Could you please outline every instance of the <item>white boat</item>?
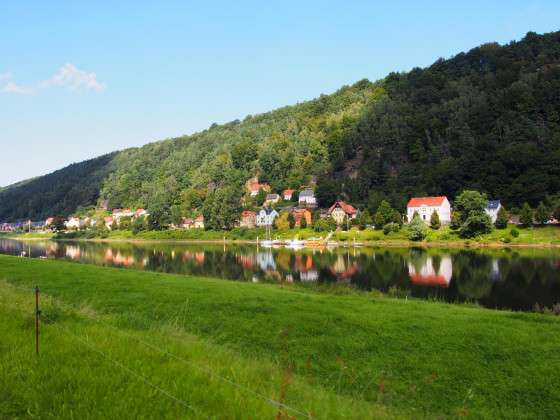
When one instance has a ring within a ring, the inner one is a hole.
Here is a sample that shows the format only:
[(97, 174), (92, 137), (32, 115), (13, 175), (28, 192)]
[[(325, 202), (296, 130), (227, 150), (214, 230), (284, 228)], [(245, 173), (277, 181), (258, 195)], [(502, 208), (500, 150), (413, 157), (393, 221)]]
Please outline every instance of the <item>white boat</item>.
[(260, 245), (266, 248), (269, 248), (273, 246), (273, 241), (271, 240), (263, 240), (259, 242)]
[(286, 246), (287, 248), (296, 249), (303, 248), (305, 245), (305, 241), (303, 240), (296, 239), (286, 240)]

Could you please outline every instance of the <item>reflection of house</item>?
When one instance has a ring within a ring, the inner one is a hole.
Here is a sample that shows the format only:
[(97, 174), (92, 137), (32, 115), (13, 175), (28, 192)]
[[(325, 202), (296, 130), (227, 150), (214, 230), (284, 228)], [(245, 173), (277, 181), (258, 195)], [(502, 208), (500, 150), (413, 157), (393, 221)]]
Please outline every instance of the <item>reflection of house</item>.
[(288, 201), (292, 200), (293, 195), (295, 191), (294, 189), (287, 189), (282, 192), (282, 197), (284, 201)]
[(448, 288), (452, 275), (452, 261), (450, 256), (442, 256), (439, 262), (439, 267), (434, 267), (434, 258), (430, 256), (424, 261), (422, 263), (421, 267), (418, 267), (412, 260), (408, 264), (409, 276), (413, 284), (419, 285), (443, 287)]
[(500, 200), (489, 200), (487, 206), (485, 209), (486, 214), (491, 218), (492, 223), (496, 223), (497, 215), (499, 211), (502, 206)]
[(259, 195), (258, 194), (261, 189), (267, 192), (271, 189), (270, 185), (266, 184), (267, 183), (261, 184), (259, 183), (258, 178), (259, 177), (253, 177), (246, 182), (246, 187), (251, 196), (254, 196)]
[(414, 213), (418, 213), (420, 218), (428, 224), (434, 211), (438, 214), (441, 224), (448, 224), (451, 220), (451, 206), (446, 196), (439, 196), (437, 197), (421, 197), (411, 198), (407, 205), (407, 215), (409, 223), (413, 219)]
[(347, 220), (355, 219), (357, 215), (357, 211), (352, 205), (348, 204), (343, 201), (337, 201), (330, 207), (327, 213), (330, 216), (336, 221), (337, 225), (341, 225)]
[(240, 227), (250, 228), (254, 228), (256, 225), (256, 212), (248, 210), (245, 210), (241, 212)]
[(257, 213), (256, 218), (256, 225), (259, 226), (272, 226), (274, 219), (278, 216), (278, 212), (276, 210), (269, 208), (263, 208)]
[(311, 270), (309, 271), (300, 273), (300, 280), (303, 282), (308, 282), (317, 281), (319, 277), (319, 272), (316, 270)]
[(256, 258), (257, 263), (262, 271), (275, 270), (276, 270), (276, 265), (273, 254), (269, 252), (267, 253), (266, 253), (261, 252), (257, 253)]
[(312, 215), (311, 211), (305, 208), (301, 209), (296, 209), (292, 212), (295, 222), (295, 226), (300, 228), (301, 224), (301, 220), (305, 218), (306, 224), (307, 226), (311, 226), (312, 220)]
[(298, 201), (300, 206), (307, 207), (315, 207), (317, 204), (313, 189), (307, 188), (299, 192), (299, 196)]
[(274, 194), (267, 194), (266, 196), (265, 203), (266, 205), (270, 205), (278, 203), (280, 201), (280, 197), (278, 194), (272, 193)]

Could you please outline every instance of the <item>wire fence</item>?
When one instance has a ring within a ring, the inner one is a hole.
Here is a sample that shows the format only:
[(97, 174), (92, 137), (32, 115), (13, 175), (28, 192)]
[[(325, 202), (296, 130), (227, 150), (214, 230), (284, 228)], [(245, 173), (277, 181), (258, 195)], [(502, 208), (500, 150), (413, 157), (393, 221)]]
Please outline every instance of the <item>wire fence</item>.
[[(303, 418), (314, 419), (311, 414), (282, 402), (269, 397), (250, 388), (238, 383), (231, 379), (217, 373), (210, 368), (193, 362), (175, 354), (164, 348), (158, 346), (126, 332), (103, 320), (96, 317), (89, 316), (85, 319), (93, 321), (113, 331), (113, 334), (122, 336), (135, 341), (148, 348), (182, 363), (205, 374), (209, 375), (249, 396), (262, 400), (277, 409), (286, 411)], [(100, 355), (106, 360), (152, 388), (168, 398), (178, 403), (190, 411), (197, 414), (202, 414), (187, 402), (161, 387), (155, 384), (146, 377), (123, 363), (113, 358), (95, 346), (88, 340), (72, 332), (67, 328), (60, 326), (58, 321), (41, 311), (39, 317), (50, 320), (50, 325), (55, 327), (60, 333), (81, 343), (92, 351)], [(47, 295), (49, 301), (56, 306), (69, 311), (76, 311), (75, 307), (64, 302), (50, 295)], [(35, 293), (35, 289), (26, 288), (12, 283), (7, 283), (12, 287), (26, 293)]]

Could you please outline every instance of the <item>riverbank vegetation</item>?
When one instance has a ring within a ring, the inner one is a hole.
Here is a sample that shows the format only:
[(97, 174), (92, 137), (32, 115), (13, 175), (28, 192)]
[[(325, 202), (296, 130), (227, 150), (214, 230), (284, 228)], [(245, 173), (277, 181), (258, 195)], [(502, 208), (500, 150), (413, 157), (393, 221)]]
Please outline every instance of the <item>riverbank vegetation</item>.
[[(277, 411), (207, 374), (181, 365), (169, 352), (213, 371), (264, 395), (319, 417), (457, 417), (553, 417), (560, 409), (560, 383), (556, 373), (560, 367), (560, 319), (546, 315), (487, 310), (471, 306), (388, 298), (374, 294), (346, 292), (336, 295), (283, 286), (247, 284), (192, 277), (114, 269), (54, 261), (42, 261), (0, 256), (0, 336), (0, 362), (5, 380), (0, 383), (1, 392), (0, 414), (15, 417), (39, 411), (44, 415), (85, 414), (94, 407), (111, 418), (128, 410), (170, 416), (189, 415), (185, 406), (172, 402), (73, 337), (77, 337), (107, 355), (110, 359), (134, 370), (206, 415), (242, 417), (269, 416)], [(32, 320), (32, 286), (38, 285), (46, 297), (42, 343), (45, 363), (33, 363)], [(137, 343), (138, 339), (167, 350), (167, 355)], [(30, 378), (39, 386), (29, 387)], [(108, 326), (98, 325), (97, 318)]]

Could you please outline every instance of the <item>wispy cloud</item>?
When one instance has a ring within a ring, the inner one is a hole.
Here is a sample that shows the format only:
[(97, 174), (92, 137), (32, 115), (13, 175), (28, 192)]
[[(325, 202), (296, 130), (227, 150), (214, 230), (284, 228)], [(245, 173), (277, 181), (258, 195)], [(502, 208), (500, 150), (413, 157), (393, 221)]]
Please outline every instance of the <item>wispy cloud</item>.
[(67, 63), (60, 67), (51, 78), (32, 85), (23, 84), (19, 84), (14, 81), (14, 75), (10, 72), (4, 72), (0, 73), (0, 93), (9, 93), (26, 95), (34, 93), (40, 88), (54, 88), (56, 87), (66, 89), (74, 92), (89, 91), (102, 91), (106, 89), (106, 84), (97, 80), (97, 76), (95, 72), (90, 72), (79, 69), (73, 64)]
[(68, 63), (60, 67), (57, 71), (51, 78), (40, 83), (40, 87), (44, 88), (55, 87), (60, 87), (69, 89), (77, 92), (87, 90), (101, 91), (106, 88), (106, 84), (98, 81), (97, 76), (95, 72), (89, 72), (78, 69), (75, 65)]
[(13, 82), (9, 82), (0, 90), (3, 92), (8, 93), (21, 94), (25, 95), (28, 94), (32, 94), (34, 91), (33, 87), (30, 86), (20, 85)]

